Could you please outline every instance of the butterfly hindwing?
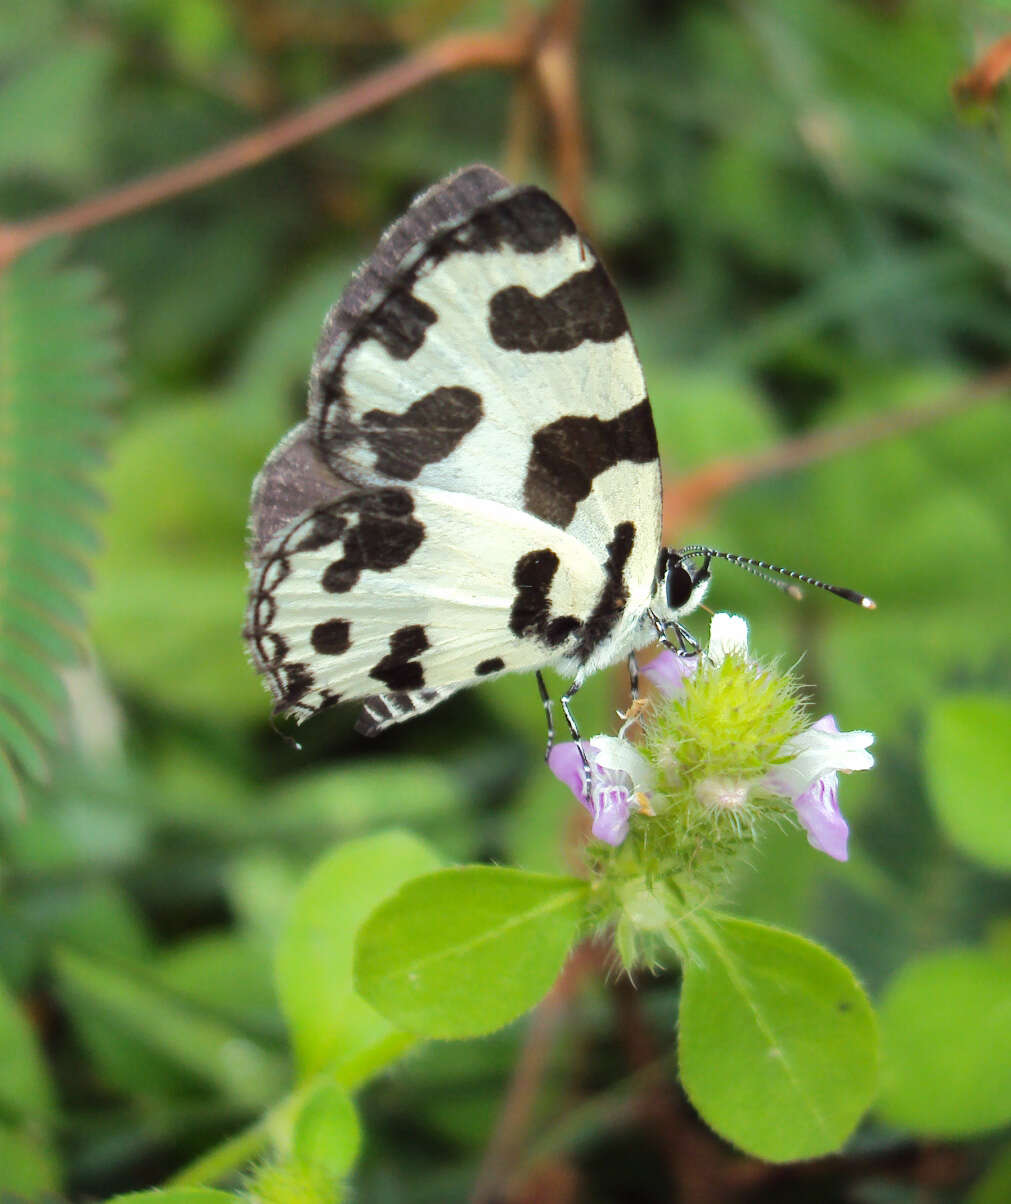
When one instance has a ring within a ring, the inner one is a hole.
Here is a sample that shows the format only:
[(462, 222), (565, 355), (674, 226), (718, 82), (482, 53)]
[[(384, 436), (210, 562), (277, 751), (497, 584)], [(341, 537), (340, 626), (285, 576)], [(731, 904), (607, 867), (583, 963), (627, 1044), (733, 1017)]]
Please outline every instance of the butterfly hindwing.
[(343, 699), (411, 695), (390, 704), (390, 722), (409, 717), (460, 687), (503, 672), (532, 669), (566, 657), (580, 659), (614, 628), (624, 609), (624, 569), (635, 538), (629, 523), (615, 531), (610, 559), (601, 564), (580, 541), (519, 510), (489, 501), (425, 487), (392, 486), (351, 491), (334, 503), (308, 511), (277, 535), (264, 549), (254, 582), (246, 632), (256, 664), (269, 682), (279, 711), (307, 715)]

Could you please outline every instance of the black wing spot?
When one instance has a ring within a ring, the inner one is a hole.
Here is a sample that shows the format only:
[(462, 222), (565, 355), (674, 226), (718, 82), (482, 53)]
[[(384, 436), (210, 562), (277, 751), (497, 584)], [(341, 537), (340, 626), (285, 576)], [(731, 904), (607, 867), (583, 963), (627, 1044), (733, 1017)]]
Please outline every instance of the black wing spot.
[(483, 676), (495, 673), (505, 668), (505, 662), (500, 656), (483, 660), (476, 665), (474, 671), (477, 676)]
[(361, 433), (376, 455), (375, 469), (387, 476), (403, 480), (415, 480), (423, 467), (446, 458), (479, 422), (483, 412), (482, 399), (478, 393), (463, 387), (439, 387), (411, 404), (402, 415), (376, 409), (367, 412), (362, 418)]
[(564, 352), (572, 350), (584, 342), (606, 343), (616, 340), (628, 331), (627, 319), (615, 289), (601, 265), (576, 273), (541, 298), (521, 286), (509, 286), (491, 297), (489, 312), (489, 329), (494, 342), (505, 350), (527, 352)]
[[(425, 526), (413, 517), (413, 501), (407, 489), (391, 487), (346, 493), (339, 500), (310, 512), (287, 533), (259, 569), (251, 593), (248, 624), (243, 634), (250, 644), (256, 668), (268, 677), (277, 713), (299, 707), (312, 713), (338, 696), (326, 687), (319, 691), (320, 702), (311, 706), (300, 701), (318, 685), (308, 664), (284, 661), (291, 651), (285, 638), (271, 629), (277, 615), (276, 593), (292, 573), (292, 552), (318, 550), (340, 540), (344, 557), (329, 564), (321, 575), (321, 585), (329, 592), (346, 592), (356, 584), (363, 570), (388, 571), (407, 562), (425, 538)], [(310, 639), (316, 651), (337, 656), (349, 647), (350, 625), (346, 619), (335, 619), (314, 625)]]
[(552, 582), (559, 566), (559, 557), (551, 549), (541, 549), (526, 554), (517, 561), (514, 571), (514, 584), (517, 590), (510, 612), (509, 629), (519, 638), (537, 637), (552, 647), (556, 647), (581, 625), (576, 616), (563, 616), (551, 617), (549, 595)]
[(403, 361), (408, 359), (423, 345), (428, 327), (437, 321), (437, 313), (433, 308), (413, 295), (407, 286), (393, 291), (374, 316), (369, 334), (380, 342), (392, 358)]
[(424, 626), (412, 625), (397, 629), (390, 638), (390, 653), (369, 671), (369, 676), (384, 683), (391, 691), (407, 691), (418, 690), (425, 685), (422, 665), (415, 658), (430, 647)]
[(366, 569), (381, 572), (389, 571), (406, 563), (421, 544), (425, 536), (425, 526), (412, 516), (413, 502), (407, 490), (390, 488), (372, 491), (354, 495), (353, 503), (359, 521), (343, 535), (343, 557), (329, 564), (322, 574), (321, 583), (326, 592), (337, 593), (347, 592), (356, 585), (362, 571)]
[(595, 477), (622, 461), (645, 463), (658, 459), (658, 448), (649, 401), (645, 400), (609, 420), (592, 417), (565, 416), (535, 432), (524, 485), (524, 506), (529, 513), (563, 529), (572, 521), (578, 503), (590, 494)]
[(313, 629), (311, 635), (312, 648), (318, 653), (325, 655), (340, 655), (347, 651), (350, 646), (350, 622), (344, 619), (336, 618), (317, 624)]

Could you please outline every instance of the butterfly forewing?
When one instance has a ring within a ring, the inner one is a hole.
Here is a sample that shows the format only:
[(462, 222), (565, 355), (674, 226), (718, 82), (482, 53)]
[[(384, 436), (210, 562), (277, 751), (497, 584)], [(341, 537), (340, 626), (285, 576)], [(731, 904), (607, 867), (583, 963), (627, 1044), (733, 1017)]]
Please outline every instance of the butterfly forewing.
[(659, 539), (659, 482), (656, 439), (642, 371), (620, 300), (604, 269), (563, 210), (541, 189), (527, 188), (505, 194), (411, 250), (399, 276), (349, 334), (321, 356), (310, 412), (323, 453), (336, 472), (366, 485), (383, 481), (416, 482), (503, 502), (570, 531), (601, 555), (617, 521), (628, 516), (630, 502), (641, 519), (647, 496), (655, 507), (651, 529), (641, 532), (653, 558)]
[(377, 728), (427, 708), (454, 689), (496, 673), (556, 663), (575, 671), (612, 660), (628, 648), (614, 644), (628, 613), (639, 619), (649, 602), (660, 533), (660, 480), (654, 427), (639, 363), (617, 292), (564, 211), (539, 189), (505, 189), (498, 174), (476, 167), (427, 192), (390, 231), (329, 316), (311, 379), (309, 421), (272, 455), (254, 490), (254, 567), (248, 638), (280, 709), (307, 714), (338, 699), (386, 694), (371, 710)]

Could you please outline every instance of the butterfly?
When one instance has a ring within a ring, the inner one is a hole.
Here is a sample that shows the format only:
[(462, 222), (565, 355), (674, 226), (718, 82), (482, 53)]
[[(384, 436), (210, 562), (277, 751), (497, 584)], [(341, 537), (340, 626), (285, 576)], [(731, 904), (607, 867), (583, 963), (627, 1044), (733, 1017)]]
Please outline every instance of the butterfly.
[(343, 701), (363, 700), (357, 729), (370, 735), (428, 710), (463, 688), (511, 672), (536, 671), (552, 740), (551, 704), (539, 670), (549, 665), (572, 680), (561, 704), (574, 739), (579, 737), (568, 702), (590, 674), (627, 657), (635, 680), (635, 651), (672, 631), (683, 648), (692, 643), (680, 620), (699, 604), (708, 586), (712, 549), (661, 547), (661, 473), (655, 428), (643, 373), (621, 301), (602, 264), (564, 209), (539, 187), (515, 187), (490, 167), (463, 168), (422, 193), (389, 229), (327, 316), (310, 373), (308, 416), (275, 447), (254, 483), (251, 502), (250, 595), (244, 638), (280, 712), (303, 719)]

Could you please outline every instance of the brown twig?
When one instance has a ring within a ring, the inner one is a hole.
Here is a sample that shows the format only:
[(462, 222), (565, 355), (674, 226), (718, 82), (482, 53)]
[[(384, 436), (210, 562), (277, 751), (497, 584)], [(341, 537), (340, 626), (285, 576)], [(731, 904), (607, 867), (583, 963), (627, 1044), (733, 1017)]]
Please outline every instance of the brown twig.
[(505, 1187), (523, 1146), (551, 1046), (564, 1016), (586, 978), (600, 969), (602, 962), (602, 948), (587, 941), (573, 952), (552, 988), (531, 1017), (521, 1054), (505, 1097), (498, 1122), (487, 1147), (471, 1197), (471, 1204), (488, 1204), (505, 1195)]
[(585, 181), (586, 170), (581, 106), (579, 96), (576, 47), (583, 0), (559, 0), (547, 13), (541, 29), (533, 62), (533, 75), (542, 95), (552, 128), (555, 171), (559, 198), (581, 229), (586, 230)]
[(956, 102), (963, 103), (970, 101), (985, 103), (992, 100), (997, 90), (1011, 75), (1011, 35), (1005, 35), (990, 45), (978, 59), (971, 69), (953, 81), (952, 89)]
[(520, 68), (529, 62), (534, 51), (536, 27), (527, 21), (511, 30), (447, 36), (403, 60), (309, 106), (184, 163), (42, 216), (17, 223), (0, 223), (0, 268), (41, 240), (59, 234), (73, 234), (140, 211), (245, 170), (349, 120), (377, 108), (438, 77), (483, 67)]
[(768, 450), (749, 455), (716, 460), (703, 468), (665, 486), (664, 528), (677, 531), (721, 496), (752, 482), (787, 473), (868, 445), (905, 434), (959, 415), (988, 402), (1011, 390), (1011, 364), (999, 370), (982, 376), (932, 404), (898, 409), (826, 430), (817, 431), (783, 442)]

